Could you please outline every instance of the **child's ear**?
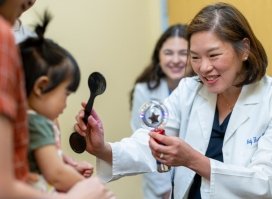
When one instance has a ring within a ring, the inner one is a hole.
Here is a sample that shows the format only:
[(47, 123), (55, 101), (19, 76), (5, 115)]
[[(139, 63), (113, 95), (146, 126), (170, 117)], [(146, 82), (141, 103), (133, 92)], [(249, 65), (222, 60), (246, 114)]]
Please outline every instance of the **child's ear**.
[(36, 81), (34, 85), (33, 90), (34, 95), (41, 96), (45, 87), (48, 85), (49, 81), (48, 77), (46, 76), (43, 76), (39, 77)]

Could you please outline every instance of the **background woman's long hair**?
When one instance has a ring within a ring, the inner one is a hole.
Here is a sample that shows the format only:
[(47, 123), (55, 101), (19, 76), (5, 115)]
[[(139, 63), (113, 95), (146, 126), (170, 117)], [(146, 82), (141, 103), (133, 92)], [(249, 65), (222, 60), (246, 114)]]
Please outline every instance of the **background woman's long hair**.
[(147, 83), (148, 89), (151, 90), (156, 89), (160, 84), (160, 80), (167, 75), (161, 70), (159, 56), (160, 51), (162, 47), (166, 40), (172, 37), (178, 37), (187, 40), (187, 25), (183, 24), (176, 24), (171, 26), (161, 35), (156, 44), (151, 58), (151, 62), (150, 63), (136, 79), (134, 86), (130, 93), (130, 110), (132, 107), (133, 95), (136, 83), (143, 83), (143, 82)]

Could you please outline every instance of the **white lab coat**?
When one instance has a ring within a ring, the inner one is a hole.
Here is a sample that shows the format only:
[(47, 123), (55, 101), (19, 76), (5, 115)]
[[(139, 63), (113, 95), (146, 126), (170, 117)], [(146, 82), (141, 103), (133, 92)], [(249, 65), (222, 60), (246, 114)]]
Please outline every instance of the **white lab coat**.
[[(142, 83), (136, 83), (133, 95), (133, 100), (131, 114), (131, 124), (132, 132), (134, 132), (141, 127), (141, 121), (139, 116), (139, 112), (140, 108), (144, 103), (148, 102), (152, 99), (156, 99), (162, 101), (169, 96), (169, 88), (166, 79), (162, 78), (160, 81), (160, 85), (155, 89), (152, 90), (148, 89), (148, 86), (146, 82)], [(143, 190), (143, 194), (145, 199), (156, 199), (161, 198), (161, 195), (171, 190), (171, 171), (163, 173), (154, 172), (150, 173), (143, 174), (143, 185), (142, 183)]]
[[(242, 90), (231, 115), (225, 135), (222, 152), (223, 150), (224, 163), (211, 159), (211, 171), (210, 182), (202, 177), (201, 194), (203, 199), (233, 199), (244, 198), (248, 199), (265, 198), (272, 198), (272, 107), (272, 78), (265, 76), (262, 80), (252, 84), (243, 86)], [(208, 92), (205, 86), (204, 86), (194, 78), (183, 78), (175, 91), (166, 99), (165, 103), (169, 111), (169, 119), (166, 128), (166, 134), (178, 136), (183, 139), (194, 148), (204, 154), (208, 146), (214, 117), (217, 95)], [(153, 160), (148, 144), (149, 138), (145, 129), (140, 129), (129, 138), (125, 138), (119, 142), (111, 143), (113, 155), (113, 159), (112, 166), (101, 160), (97, 161), (98, 173), (105, 181), (117, 179), (123, 176), (132, 175), (143, 172), (148, 172), (156, 170), (156, 164)], [(181, 166), (175, 168), (174, 186), (174, 198), (179, 199), (186, 198), (195, 173), (189, 169)]]

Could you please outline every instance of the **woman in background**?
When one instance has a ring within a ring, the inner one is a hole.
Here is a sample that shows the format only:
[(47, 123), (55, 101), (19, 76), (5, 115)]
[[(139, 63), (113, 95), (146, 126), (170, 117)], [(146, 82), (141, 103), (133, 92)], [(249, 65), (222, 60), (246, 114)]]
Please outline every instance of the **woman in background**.
[[(187, 62), (187, 53), (188, 43), (186, 38), (187, 36), (187, 25), (183, 24), (176, 24), (171, 26), (161, 35), (156, 44), (153, 52), (151, 62), (138, 77), (135, 82), (135, 84), (130, 94), (131, 116), (131, 127), (133, 132), (134, 132), (141, 127), (141, 122), (139, 119), (139, 110), (142, 105), (152, 99), (156, 99), (162, 101), (177, 87), (180, 80), (185, 74), (185, 69)], [(171, 172), (162, 173), (154, 172), (143, 174), (143, 193), (145, 199), (164, 199), (168, 198), (171, 191)]]

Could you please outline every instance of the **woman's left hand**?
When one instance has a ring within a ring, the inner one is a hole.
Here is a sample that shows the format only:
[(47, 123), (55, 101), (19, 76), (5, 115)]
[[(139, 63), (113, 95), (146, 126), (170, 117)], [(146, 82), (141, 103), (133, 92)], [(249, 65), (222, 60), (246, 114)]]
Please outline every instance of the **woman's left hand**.
[(191, 159), (191, 155), (194, 150), (193, 148), (181, 139), (177, 137), (162, 135), (158, 133), (154, 132), (150, 132), (150, 137), (149, 144), (153, 155), (156, 159), (164, 164), (171, 166), (187, 166), (189, 163)]
[(191, 147), (190, 145), (180, 138), (171, 136), (162, 135), (158, 133), (154, 132), (150, 132), (150, 136), (149, 145), (153, 155), (157, 160), (166, 165), (171, 166), (184, 166), (194, 171), (200, 175), (208, 180), (210, 179), (211, 168), (210, 165), (210, 159), (196, 150)]

